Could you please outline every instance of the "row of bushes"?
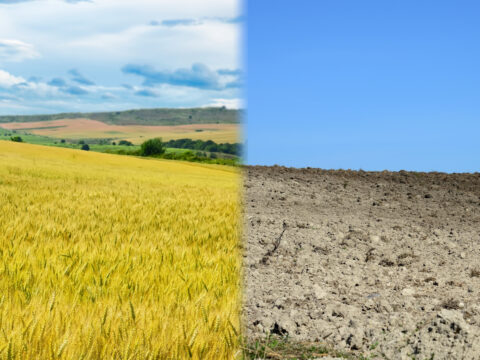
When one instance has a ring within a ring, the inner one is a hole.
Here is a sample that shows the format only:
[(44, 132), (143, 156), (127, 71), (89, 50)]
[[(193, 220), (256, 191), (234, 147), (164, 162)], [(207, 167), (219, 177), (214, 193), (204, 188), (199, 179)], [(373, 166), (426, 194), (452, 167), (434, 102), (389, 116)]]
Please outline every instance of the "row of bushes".
[(213, 154), (209, 157), (203, 156), (200, 152), (195, 153), (191, 151), (188, 151), (180, 153), (166, 153), (157, 157), (165, 159), (177, 160), (194, 162), (198, 162), (214, 164), (230, 165), (234, 166), (239, 164), (238, 159), (230, 159), (218, 158)]
[[(111, 142), (110, 140), (106, 139), (93, 139), (89, 141), (91, 144), (106, 145), (117, 145), (117, 143), (115, 141)], [(127, 140), (120, 140), (119, 142), (118, 140), (118, 145), (132, 146), (135, 145), (131, 142)], [(78, 143), (79, 145), (83, 145), (87, 143), (86, 142), (85, 140), (79, 140)], [(66, 143), (66, 141), (67, 140), (63, 139), (59, 142), (64, 143)]]
[(17, 131), (16, 130), (12, 130), (12, 132), (12, 133), (11, 133), (6, 132), (2, 134), (4, 135), (2, 136), (12, 136), (12, 134), (13, 133), (17, 133)]
[[(238, 159), (229, 159), (217, 158), (216, 153), (211, 153), (209, 157), (207, 157), (205, 152), (197, 151), (195, 153), (192, 151), (166, 153), (166, 149), (165, 145), (169, 143), (163, 143), (160, 138), (148, 139), (143, 143), (138, 150), (126, 150), (122, 149), (116, 150), (108, 150), (105, 152), (114, 154), (125, 155), (151, 157), (194, 162), (200, 162), (227, 165), (238, 165)], [(89, 145), (83, 141), (79, 141), (82, 150), (89, 151), (90, 149)], [(15, 136), (10, 139), (16, 142), (23, 142), (22, 138), (18, 136)], [(62, 143), (65, 143), (63, 139)]]
[(238, 159), (223, 159), (217, 158), (215, 154), (210, 154), (210, 157), (207, 157), (206, 154), (199, 151), (196, 152), (190, 151), (175, 153), (166, 153), (165, 142), (164, 144), (160, 138), (156, 138), (145, 141), (138, 150), (131, 150), (131, 151), (122, 149), (118, 150), (108, 150), (105, 152), (124, 155), (142, 156), (185, 161), (210, 163), (226, 165), (238, 165)]
[(183, 139), (171, 140), (164, 143), (165, 147), (172, 148), (192, 149), (192, 150), (212, 152), (217, 152), (239, 156), (240, 156), (242, 152), (242, 148), (241, 144), (237, 143), (224, 143), (218, 144), (211, 140), (204, 141), (202, 140), (194, 140), (186, 138), (187, 139)]
[(106, 153), (111, 153), (123, 155), (146, 156), (155, 156), (164, 154), (166, 150), (162, 141), (160, 138), (153, 138), (155, 139), (150, 139), (141, 144), (140, 149), (136, 150), (126, 150), (122, 149), (118, 150), (107, 150)]
[[(214, 152), (227, 154), (237, 156), (241, 156), (242, 150), (242, 145), (239, 143), (224, 143), (218, 144), (211, 140), (204, 141), (202, 140), (194, 140), (186, 138), (184, 139), (171, 140), (163, 143), (163, 148), (171, 148), (188, 149), (214, 153)], [(120, 140), (117, 142), (111, 142), (107, 139), (100, 139), (93, 142), (102, 145), (116, 145), (133, 146), (134, 144), (127, 140)], [(82, 145), (87, 144), (85, 140), (79, 140), (77, 144)], [(66, 139), (62, 139), (60, 143), (65, 143)], [(158, 144), (154, 146), (160, 146)]]

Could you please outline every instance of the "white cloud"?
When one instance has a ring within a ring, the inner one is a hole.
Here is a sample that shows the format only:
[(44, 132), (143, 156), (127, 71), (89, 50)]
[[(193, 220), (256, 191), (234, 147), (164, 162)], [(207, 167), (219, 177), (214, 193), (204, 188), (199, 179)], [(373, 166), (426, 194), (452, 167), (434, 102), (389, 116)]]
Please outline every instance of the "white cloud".
[(12, 86), (20, 84), (25, 82), (25, 79), (13, 75), (3, 70), (0, 70), (0, 87), (4, 88), (8, 88)]
[[(157, 67), (176, 66), (190, 66), (195, 62), (202, 62), (212, 68), (221, 67), (238, 67), (239, 40), (241, 25), (225, 23), (215, 20), (221, 18), (236, 18), (240, 13), (240, 0), (209, 0), (205, 1), (189, 0), (100, 0), (71, 4), (61, 0), (39, 0), (0, 7), (0, 34), (4, 37), (19, 38), (33, 44), (46, 57), (55, 57), (58, 62), (74, 62), (75, 67), (82, 68), (78, 63), (92, 62), (119, 67), (120, 63), (136, 62), (143, 60)], [(206, 19), (199, 26), (189, 27), (157, 27), (149, 25), (153, 20), (162, 21), (177, 18), (198, 18)]]
[(129, 27), (117, 32), (103, 32), (75, 38), (65, 43), (64, 48), (70, 56), (75, 55), (77, 59), (94, 59), (98, 62), (110, 61), (111, 64), (119, 63), (119, 60), (128, 63), (136, 63), (140, 62), (154, 64), (158, 67), (167, 68), (189, 67), (194, 63), (205, 63), (211, 68), (221, 68), (225, 67), (234, 68), (240, 67), (240, 42), (241, 33), (239, 25), (214, 21), (207, 21), (197, 26), (157, 27), (146, 24), (139, 24)]
[(243, 100), (238, 98), (234, 98), (236, 99), (213, 99), (213, 102), (212, 102), (204, 106), (207, 107), (218, 107), (225, 106), (226, 108), (233, 109), (239, 109), (243, 108)]
[(34, 49), (33, 45), (24, 42), (19, 40), (7, 39), (0, 39), (0, 61), (11, 61), (15, 62), (22, 61), (28, 59), (32, 59), (36, 58), (40, 56), (38, 52)]
[[(50, 112), (81, 108), (86, 111), (103, 107), (150, 107), (173, 106), (177, 107), (200, 106), (224, 99), (239, 98), (240, 89), (227, 89), (216, 92), (156, 84), (148, 88), (140, 87), (143, 79), (120, 72), (126, 64), (146, 65), (170, 73), (180, 68), (191, 68), (194, 63), (201, 63), (214, 71), (221, 69), (237, 69), (242, 67), (240, 59), (241, 24), (231, 21), (241, 15), (241, 0), (97, 0), (72, 3), (65, 0), (41, 0), (18, 2), (6, 4), (0, 0), (0, 43), (0, 87), (9, 88), (10, 94), (23, 99), (22, 105), (31, 106), (32, 113), (46, 108)], [(151, 26), (152, 22), (172, 21), (176, 19), (198, 19), (193, 26)], [(97, 85), (74, 84), (67, 72), (72, 69), (76, 69)], [(49, 85), (50, 80), (61, 77), (67, 84), (63, 87)], [(147, 89), (157, 96), (139, 96), (134, 94)], [(84, 90), (83, 94), (72, 89), (74, 85)], [(6, 113), (5, 108), (0, 107), (0, 113)], [(69, 88), (77, 95), (66, 92)], [(126, 83), (130, 88), (122, 87)]]
[(24, 78), (20, 76), (16, 76), (4, 70), (0, 70), (0, 88), (11, 91), (10, 92), (11, 99), (15, 99), (17, 94), (26, 94), (33, 95), (36, 97), (44, 97), (57, 96), (59, 93), (58, 89), (43, 82), (29, 81)]

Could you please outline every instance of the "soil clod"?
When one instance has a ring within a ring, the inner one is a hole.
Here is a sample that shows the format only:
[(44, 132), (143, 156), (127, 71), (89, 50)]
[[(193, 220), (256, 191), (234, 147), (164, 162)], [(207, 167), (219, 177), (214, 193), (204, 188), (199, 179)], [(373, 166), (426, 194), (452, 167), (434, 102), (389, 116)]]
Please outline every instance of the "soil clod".
[(480, 257), (480, 174), (457, 174), (400, 172), (330, 171), (315, 169), (293, 169), (277, 167), (246, 167), (246, 224), (247, 228), (245, 314), (248, 339), (266, 338), (271, 334), (288, 338), (289, 345), (319, 341), (327, 343), (338, 351), (366, 358), (407, 359), (478, 359), (480, 352), (480, 269), (477, 262)]

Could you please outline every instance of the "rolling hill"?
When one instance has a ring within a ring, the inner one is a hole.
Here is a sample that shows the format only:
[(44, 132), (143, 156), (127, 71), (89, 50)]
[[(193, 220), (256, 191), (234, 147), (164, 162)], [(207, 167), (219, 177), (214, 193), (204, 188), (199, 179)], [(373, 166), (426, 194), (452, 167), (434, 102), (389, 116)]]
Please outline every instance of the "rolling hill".
[(235, 143), (239, 141), (241, 111), (214, 107), (210, 108), (172, 109), (143, 109), (118, 112), (80, 113), (68, 113), (45, 115), (15, 116), (0, 116), (0, 128), (23, 133), (50, 137), (58, 139), (69, 139), (73, 140), (88, 139), (128, 140), (136, 144), (140, 144), (146, 139), (154, 137), (160, 137), (165, 140), (188, 138), (205, 140), (212, 140), (218, 143)]
[(242, 111), (227, 109), (224, 107), (210, 107), (208, 108), (199, 108), (177, 109), (169, 108), (143, 109), (113, 112), (81, 113), (66, 113), (42, 115), (24, 115), (0, 116), (0, 123), (11, 123), (36, 122), (69, 119), (86, 119), (95, 120), (112, 125), (144, 125), (148, 126), (163, 125), (216, 124), (238, 124), (242, 115)]

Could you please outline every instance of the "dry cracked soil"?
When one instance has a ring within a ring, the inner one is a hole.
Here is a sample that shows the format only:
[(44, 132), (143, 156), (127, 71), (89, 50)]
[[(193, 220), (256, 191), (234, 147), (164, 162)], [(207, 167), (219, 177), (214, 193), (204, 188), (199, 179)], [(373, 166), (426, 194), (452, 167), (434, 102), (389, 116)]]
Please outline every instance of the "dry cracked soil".
[(288, 337), (290, 341), (308, 341), (328, 344), (337, 350), (372, 358), (401, 359), (480, 359), (480, 174), (459, 174), (400, 172), (331, 171), (316, 169), (295, 169), (276, 167), (249, 167), (245, 168), (246, 250), (244, 257), (246, 285), (244, 317), (247, 337), (251, 340), (264, 338), (268, 334)]

